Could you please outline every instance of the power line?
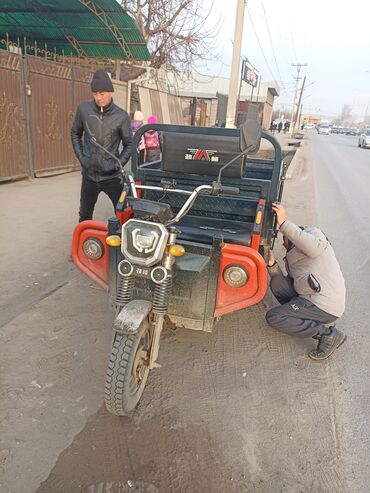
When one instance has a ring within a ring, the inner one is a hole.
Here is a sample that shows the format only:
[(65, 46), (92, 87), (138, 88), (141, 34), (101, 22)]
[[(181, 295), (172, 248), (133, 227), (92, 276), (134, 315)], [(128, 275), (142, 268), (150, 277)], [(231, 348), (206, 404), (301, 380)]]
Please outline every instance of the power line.
[[(293, 49), (293, 53), (296, 64), (298, 59), (296, 52), (293, 36), (292, 28), (289, 17), (288, 15), (288, 19), (289, 27), (290, 37), (291, 45)], [(295, 8), (295, 6), (292, 7)]]
[(247, 12), (251, 22), (252, 26), (254, 32), (259, 46), (262, 54), (266, 63), (268, 69), (274, 81), (276, 78), (270, 66), (263, 49), (258, 36), (257, 33), (255, 26), (248, 8), (247, 2), (245, 0), (245, 4)]
[(286, 88), (281, 75), (278, 64), (275, 51), (273, 44), (270, 28), (269, 23), (267, 16), (266, 11), (263, 0), (261, 0), (262, 10), (263, 8), (264, 18), (266, 23), (267, 31), (269, 36), (270, 44), (274, 59), (279, 78), (283, 90), (286, 94)]
[[(291, 46), (289, 42), (286, 38), (283, 38), (279, 24), (277, 24), (279, 23), (275, 24), (276, 31), (280, 40), (282, 50), (280, 51), (282, 52), (285, 59), (285, 62), (290, 66), (291, 61), (294, 57), (292, 55), (292, 50)], [(289, 71), (293, 77), (295, 75), (293, 73), (289, 67)], [(288, 62), (288, 58), (290, 58), (289, 60)]]

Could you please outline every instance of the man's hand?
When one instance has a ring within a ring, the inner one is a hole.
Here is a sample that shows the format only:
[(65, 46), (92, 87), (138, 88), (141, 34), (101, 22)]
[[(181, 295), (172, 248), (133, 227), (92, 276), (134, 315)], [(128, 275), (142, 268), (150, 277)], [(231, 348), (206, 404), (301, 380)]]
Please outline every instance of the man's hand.
[(272, 250), (270, 249), (269, 251), (268, 266), (271, 267), (274, 265), (275, 265), (276, 261)]
[(79, 161), (82, 167), (86, 169), (87, 168), (88, 160), (90, 158), (86, 157), (88, 156), (82, 155), (79, 157)]
[(279, 226), (284, 223), (287, 218), (285, 209), (280, 203), (276, 202), (275, 201), (272, 205), (272, 209), (274, 213), (275, 211), (277, 218), (277, 222)]

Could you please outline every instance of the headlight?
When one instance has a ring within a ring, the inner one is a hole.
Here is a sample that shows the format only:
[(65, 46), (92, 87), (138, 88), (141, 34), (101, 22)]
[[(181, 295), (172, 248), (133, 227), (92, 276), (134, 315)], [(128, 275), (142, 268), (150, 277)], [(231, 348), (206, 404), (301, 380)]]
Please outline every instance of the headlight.
[(224, 280), (229, 286), (238, 288), (243, 286), (247, 283), (248, 279), (248, 274), (247, 270), (243, 267), (239, 265), (229, 265), (224, 269), (223, 276)]
[(126, 258), (135, 264), (141, 265), (149, 267), (155, 264), (162, 259), (168, 240), (169, 234), (165, 226), (159, 223), (156, 223), (133, 219), (126, 222), (122, 228), (122, 253)]
[(142, 232), (141, 228), (137, 228), (132, 231), (133, 243), (136, 249), (141, 253), (145, 252), (146, 253), (150, 253), (154, 251), (158, 242), (159, 236), (160, 236), (157, 231), (146, 231)]

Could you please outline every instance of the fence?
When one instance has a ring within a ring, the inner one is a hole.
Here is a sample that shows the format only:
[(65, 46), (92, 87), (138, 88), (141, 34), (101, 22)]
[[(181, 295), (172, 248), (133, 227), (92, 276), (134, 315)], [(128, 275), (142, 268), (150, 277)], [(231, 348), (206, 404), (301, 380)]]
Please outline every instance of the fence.
[(92, 73), (90, 71), (69, 65), (54, 62), (31, 56), (24, 56), (0, 50), (0, 181), (26, 177), (37, 177), (77, 169), (78, 165), (70, 143), (70, 131), (75, 109), (81, 100), (89, 98), (91, 94), (89, 85)]
[[(70, 141), (70, 130), (78, 103), (83, 100), (91, 98), (90, 83), (92, 74), (90, 70), (77, 67), (71, 64), (64, 64), (28, 55), (24, 56), (0, 49), (0, 182), (25, 177), (35, 178), (79, 169), (79, 164), (74, 155)], [(180, 97), (152, 89), (139, 87), (140, 104), (145, 116), (157, 115), (160, 123), (184, 124), (182, 102)], [(120, 107), (127, 108), (128, 86), (126, 82), (113, 81), (115, 92), (114, 100)]]
[(172, 124), (183, 124), (184, 122), (182, 115), (181, 99), (180, 97), (156, 90), (140, 86), (138, 89), (141, 109), (145, 119), (151, 115), (157, 115), (159, 123)]

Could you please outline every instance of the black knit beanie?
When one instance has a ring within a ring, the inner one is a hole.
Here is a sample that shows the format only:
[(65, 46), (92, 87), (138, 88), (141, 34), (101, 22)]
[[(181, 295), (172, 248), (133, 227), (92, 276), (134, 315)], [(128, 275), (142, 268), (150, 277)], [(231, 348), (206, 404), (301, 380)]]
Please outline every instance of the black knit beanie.
[(113, 85), (109, 76), (107, 72), (103, 70), (97, 70), (94, 74), (94, 75), (91, 82), (91, 91), (94, 92), (114, 92), (114, 90)]

